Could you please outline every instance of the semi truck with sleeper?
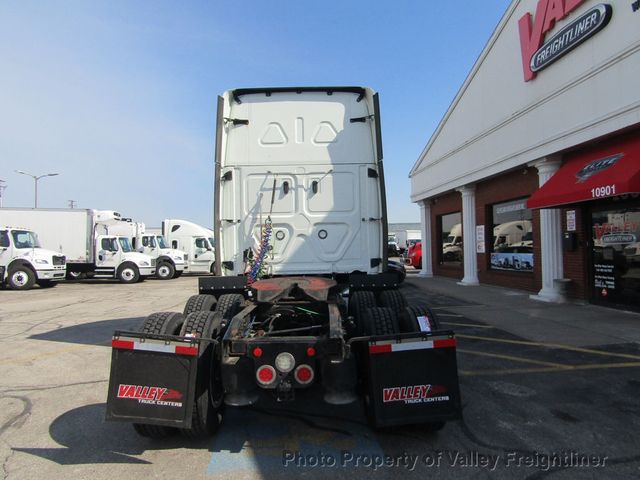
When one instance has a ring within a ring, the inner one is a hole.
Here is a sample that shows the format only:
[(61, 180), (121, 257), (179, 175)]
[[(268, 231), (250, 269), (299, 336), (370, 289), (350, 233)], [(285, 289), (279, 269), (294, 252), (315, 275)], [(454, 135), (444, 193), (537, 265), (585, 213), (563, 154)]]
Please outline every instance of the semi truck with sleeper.
[(118, 212), (108, 210), (78, 209), (50, 209), (4, 208), (0, 212), (1, 221), (23, 226), (38, 233), (41, 245), (66, 257), (66, 266), (67, 278), (76, 279), (87, 277), (119, 279), (122, 283), (135, 283), (155, 274), (155, 260), (147, 255), (133, 251), (130, 240), (109, 233), (109, 229), (123, 220)]
[(230, 90), (218, 99), (214, 203), (215, 275), (199, 277), (199, 293), (189, 298), (182, 312), (153, 312), (144, 321), (139, 331), (114, 331), (106, 420), (130, 422), (139, 435), (157, 438), (179, 431), (189, 437), (211, 435), (219, 428), (223, 407), (249, 407), (268, 397), (284, 403), (313, 396), (337, 407), (359, 401), (373, 427), (421, 424), (435, 430), (461, 415), (454, 331), (443, 329), (427, 304), (409, 304), (387, 262), (387, 221), (378, 94), (365, 87), (287, 87)]
[(163, 235), (171, 248), (178, 249), (186, 252), (187, 258), (188, 273), (214, 273), (214, 234), (212, 230), (205, 227), (189, 221), (180, 219), (164, 219), (160, 229), (148, 229), (149, 232), (154, 232)]

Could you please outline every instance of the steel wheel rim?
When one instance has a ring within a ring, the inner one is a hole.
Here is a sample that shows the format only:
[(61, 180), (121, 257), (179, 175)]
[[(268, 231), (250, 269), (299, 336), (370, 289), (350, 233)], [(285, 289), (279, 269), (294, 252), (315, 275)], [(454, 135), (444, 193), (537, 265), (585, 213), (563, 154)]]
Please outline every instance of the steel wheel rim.
[(135, 277), (135, 273), (132, 268), (127, 268), (122, 271), (122, 277), (127, 280), (131, 280)]
[(20, 287), (23, 287), (27, 285), (29, 280), (29, 276), (23, 271), (18, 271), (13, 273), (11, 277), (12, 279), (13, 284)]

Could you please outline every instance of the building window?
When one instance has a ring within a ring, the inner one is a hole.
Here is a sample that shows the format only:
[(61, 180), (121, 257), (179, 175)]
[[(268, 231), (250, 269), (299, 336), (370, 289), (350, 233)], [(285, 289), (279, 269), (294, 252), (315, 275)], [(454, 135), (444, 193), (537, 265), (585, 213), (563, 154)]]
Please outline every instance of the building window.
[(441, 263), (453, 265), (461, 265), (463, 258), (462, 225), (462, 216), (461, 212), (455, 212), (450, 214), (439, 216), (439, 225), (441, 234), (440, 241)]
[(640, 205), (627, 204), (627, 206), (620, 206), (592, 212), (591, 219), (594, 299), (601, 302), (631, 306), (636, 308), (640, 307), (640, 244)]
[(532, 272), (534, 264), (533, 255), (533, 240), (532, 211), (526, 208), (526, 198), (492, 205), (492, 240), (490, 245), (491, 259), (491, 268), (495, 270), (504, 270), (526, 272)]

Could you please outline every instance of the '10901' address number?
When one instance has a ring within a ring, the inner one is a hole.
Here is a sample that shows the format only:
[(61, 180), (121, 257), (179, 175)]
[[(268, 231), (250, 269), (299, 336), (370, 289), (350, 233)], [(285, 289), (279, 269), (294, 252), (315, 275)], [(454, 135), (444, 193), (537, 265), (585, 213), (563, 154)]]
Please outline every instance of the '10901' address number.
[(598, 187), (591, 189), (592, 198), (600, 198), (609, 196), (616, 195), (616, 186), (614, 183), (613, 185), (609, 185)]

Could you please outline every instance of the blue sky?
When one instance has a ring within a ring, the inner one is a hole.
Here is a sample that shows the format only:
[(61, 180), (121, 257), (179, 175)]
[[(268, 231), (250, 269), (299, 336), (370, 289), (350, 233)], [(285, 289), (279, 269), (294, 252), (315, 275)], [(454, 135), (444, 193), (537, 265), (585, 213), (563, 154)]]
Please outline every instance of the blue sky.
[(380, 92), (389, 215), (389, 222), (419, 222), (419, 208), (409, 201), (409, 172), (506, 9), (509, 0), (371, 2), (351, 0), (316, 2), (302, 0), (242, 1), (53, 1), (5, 0), (0, 3), (0, 179), (5, 180), (4, 207), (33, 206), (33, 179), (13, 172), (18, 169), (38, 175), (57, 171), (61, 175), (39, 181), (39, 207), (64, 208), (72, 198), (79, 208), (113, 209), (150, 226), (159, 226), (162, 218), (183, 218), (205, 225), (212, 225), (213, 168), (216, 96), (231, 88), (265, 86), (366, 85)]

